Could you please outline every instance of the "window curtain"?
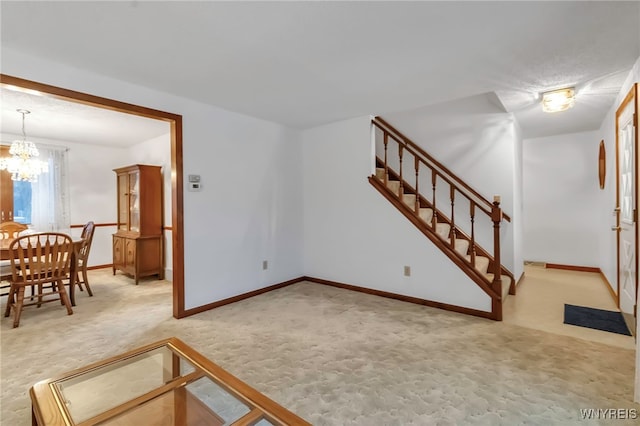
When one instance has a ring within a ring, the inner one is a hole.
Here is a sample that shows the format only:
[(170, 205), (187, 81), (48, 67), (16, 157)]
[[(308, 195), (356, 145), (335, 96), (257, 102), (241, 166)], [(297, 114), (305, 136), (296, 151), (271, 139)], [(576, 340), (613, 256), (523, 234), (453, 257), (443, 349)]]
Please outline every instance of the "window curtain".
[(42, 232), (49, 231), (54, 231), (68, 233), (70, 229), (70, 208), (67, 148), (46, 146), (39, 145), (40, 160), (48, 162), (49, 171), (40, 175), (37, 182), (32, 182), (32, 228)]

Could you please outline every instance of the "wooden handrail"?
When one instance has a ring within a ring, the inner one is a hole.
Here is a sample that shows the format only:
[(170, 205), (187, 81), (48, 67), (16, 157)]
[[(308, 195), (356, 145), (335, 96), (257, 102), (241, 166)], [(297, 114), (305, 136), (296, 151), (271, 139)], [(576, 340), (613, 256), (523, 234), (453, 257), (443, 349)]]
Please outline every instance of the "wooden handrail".
[(422, 155), (407, 144), (406, 146), (404, 141), (399, 139), (382, 127), (378, 126), (378, 123), (373, 123), (382, 130), (386, 139), (386, 144), (388, 144), (389, 136), (399, 144), (399, 151), (401, 152), (405, 150), (414, 156), (415, 159), (429, 168), (432, 172), (432, 181), (435, 182), (436, 177), (438, 177), (448, 184), (471, 202), (477, 205), (479, 209), (489, 216), (491, 215), (492, 206), (488, 209), (482, 206), (481, 203), (489, 203), (484, 198), (472, 197), (459, 189), (454, 181), (450, 179), (433, 165), (419, 156)]
[[(447, 168), (435, 159), (414, 142), (405, 136), (382, 118), (378, 116), (372, 119), (372, 123), (384, 132), (388, 133), (391, 138), (404, 145), (404, 148), (411, 152), (414, 156), (419, 157), (422, 162), (433, 170), (446, 182), (451, 185), (454, 185), (453, 181), (464, 190), (457, 188), (461, 194), (471, 201), (472, 199), (465, 191), (466, 191), (484, 204), (483, 206), (476, 202), (477, 206), (490, 216), (493, 209), (493, 203), (489, 201)], [(510, 223), (511, 219), (507, 214), (503, 212), (502, 217)]]

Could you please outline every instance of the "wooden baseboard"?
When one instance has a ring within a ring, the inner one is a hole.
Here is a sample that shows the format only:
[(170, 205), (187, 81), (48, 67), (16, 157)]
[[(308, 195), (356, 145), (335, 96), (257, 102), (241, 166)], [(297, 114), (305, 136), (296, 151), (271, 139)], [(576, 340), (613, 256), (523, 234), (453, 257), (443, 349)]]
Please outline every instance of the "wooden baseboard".
[[(115, 227), (119, 224), (115, 223), (96, 223), (95, 222), (94, 227)], [(86, 225), (84, 224), (71, 224), (70, 227), (72, 229), (82, 228)]]
[(274, 290), (304, 281), (308, 281), (313, 283), (332, 286), (344, 289), (402, 301), (436, 308), (459, 313), (495, 320), (494, 314), (491, 312), (482, 311), (414, 297), (378, 290), (317, 278), (306, 276), (297, 278), (239, 295), (190, 309), (186, 310), (181, 318), (193, 315), (256, 296)]
[(424, 299), (378, 290), (322, 279), (305, 276), (303, 280), (321, 284), (364, 293), (398, 300), (445, 310), (484, 318), (489, 319), (494, 319), (494, 313), (472, 309)]
[(599, 267), (590, 267), (569, 265), (557, 264), (553, 264), (547, 263), (545, 268), (552, 269), (559, 269), (575, 271), (584, 272), (588, 272), (597, 273), (600, 275), (613, 299), (617, 306), (619, 306), (618, 297), (613, 288), (611, 284), (606, 277), (602, 271)]
[(94, 270), (101, 269), (112, 268), (113, 264), (101, 264), (103, 265), (97, 265), (89, 266), (88, 265), (87, 270)]
[(304, 281), (304, 277), (300, 277), (291, 280), (276, 284), (267, 287), (242, 294), (194, 308), (185, 310), (181, 318), (193, 315), (222, 306), (249, 298), (274, 290), (288, 286), (299, 282)]
[(600, 273), (600, 268), (594, 267), (581, 266), (569, 265), (560, 264), (546, 263), (545, 266), (548, 269), (556, 269), (576, 271), (585, 272)]

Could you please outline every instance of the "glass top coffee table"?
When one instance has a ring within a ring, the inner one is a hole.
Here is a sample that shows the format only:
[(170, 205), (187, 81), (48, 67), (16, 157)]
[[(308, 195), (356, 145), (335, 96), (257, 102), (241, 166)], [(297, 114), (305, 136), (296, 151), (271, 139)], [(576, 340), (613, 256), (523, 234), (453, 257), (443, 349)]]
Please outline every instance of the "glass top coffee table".
[(32, 421), (34, 425), (47, 426), (97, 425), (124, 426), (159, 425), (168, 426), (217, 425), (311, 425), (305, 421), (252, 388), (197, 352), (177, 338), (169, 338), (67, 373), (55, 378), (39, 382), (30, 389), (32, 404)]

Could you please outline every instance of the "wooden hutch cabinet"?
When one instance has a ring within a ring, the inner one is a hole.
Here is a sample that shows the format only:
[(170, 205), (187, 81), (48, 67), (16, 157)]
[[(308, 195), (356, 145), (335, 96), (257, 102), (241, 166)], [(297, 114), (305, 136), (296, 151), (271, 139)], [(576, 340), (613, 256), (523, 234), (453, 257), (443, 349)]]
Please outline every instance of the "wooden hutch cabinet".
[(160, 279), (164, 279), (163, 245), (163, 219), (162, 174), (160, 166), (140, 165), (133, 165), (113, 170), (117, 175), (117, 187), (118, 207), (117, 231), (113, 236), (113, 275), (118, 269), (134, 277), (136, 285), (141, 277), (156, 275)]

